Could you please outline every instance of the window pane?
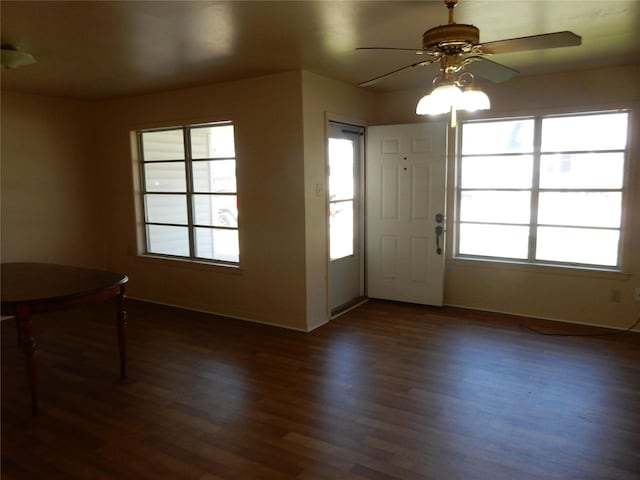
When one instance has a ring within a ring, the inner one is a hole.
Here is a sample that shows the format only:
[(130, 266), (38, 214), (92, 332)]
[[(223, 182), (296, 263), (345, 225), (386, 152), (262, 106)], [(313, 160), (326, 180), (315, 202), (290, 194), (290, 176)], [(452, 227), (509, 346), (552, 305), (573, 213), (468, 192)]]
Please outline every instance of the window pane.
[(208, 192), (215, 193), (219, 192), (232, 193), (236, 193), (236, 171), (235, 173), (236, 164), (235, 160), (218, 160), (214, 161), (203, 161), (193, 162), (192, 165), (194, 179), (194, 192)]
[(533, 119), (524, 119), (520, 120), (516, 120), (476, 123), (464, 123), (462, 126), (462, 151), (463, 155), (474, 154), (522, 153), (528, 153), (533, 151), (533, 139), (534, 123)]
[(233, 125), (218, 125), (220, 126), (199, 127), (190, 129), (192, 158), (196, 159), (215, 158), (235, 158), (234, 129)]
[(146, 213), (146, 221), (152, 223), (187, 224), (187, 215), (186, 196), (182, 195), (163, 195), (145, 195)]
[(539, 200), (538, 224), (578, 226), (611, 227), (616, 228), (620, 226), (621, 218), (621, 192), (541, 192)]
[(617, 266), (619, 235), (619, 230), (605, 230), (570, 228), (551, 227), (538, 227), (536, 259), (540, 260), (610, 266)]
[(482, 225), (474, 224), (460, 224), (459, 254), (520, 259), (527, 259), (529, 231), (529, 226)]
[(194, 223), (198, 225), (217, 226), (233, 227), (238, 228), (237, 218), (238, 214), (237, 205), (237, 199), (235, 195), (193, 195)]
[(608, 153), (564, 154), (543, 155), (541, 159), (540, 172), (540, 188), (560, 188), (565, 189), (578, 188), (587, 189), (591, 188), (608, 189), (622, 189), (623, 176), (624, 152)]
[(461, 188), (531, 188), (533, 172), (533, 157), (530, 155), (519, 155), (515, 156), (501, 156), (463, 157), (461, 169)]
[(470, 222), (511, 223), (528, 224), (531, 216), (530, 191), (461, 191), (460, 220)]
[(195, 245), (196, 249), (195, 256), (201, 258), (218, 260), (232, 262), (239, 262), (239, 243), (237, 230), (225, 230), (210, 228), (195, 228)]
[(334, 260), (348, 256), (353, 255), (354, 251), (354, 232), (353, 209), (353, 201), (345, 201), (341, 202), (330, 203), (330, 259)]
[(158, 225), (147, 225), (148, 253), (183, 256), (189, 256), (189, 248), (188, 231), (187, 227), (182, 227)]
[(185, 169), (185, 163), (166, 163), (158, 162), (156, 163), (149, 163), (144, 165), (145, 183), (146, 190), (150, 192), (186, 192)]
[(181, 160), (185, 159), (184, 150), (183, 132), (182, 129), (172, 130), (148, 132), (142, 132), (143, 153), (144, 161)]
[(565, 117), (543, 118), (542, 123), (542, 152), (608, 150), (625, 149), (627, 141), (627, 127), (628, 113), (614, 113), (610, 114), (585, 115)]
[(354, 143), (352, 140), (333, 138), (329, 138), (329, 188), (330, 200), (342, 200), (354, 198)]

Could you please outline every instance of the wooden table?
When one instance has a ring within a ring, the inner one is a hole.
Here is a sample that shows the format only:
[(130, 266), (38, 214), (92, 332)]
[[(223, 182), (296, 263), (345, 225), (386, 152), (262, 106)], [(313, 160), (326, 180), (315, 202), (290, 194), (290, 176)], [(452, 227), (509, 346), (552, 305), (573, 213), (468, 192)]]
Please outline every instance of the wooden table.
[(24, 353), (26, 370), (31, 396), (33, 414), (38, 415), (40, 408), (37, 385), (37, 373), (35, 356), (36, 344), (33, 333), (31, 315), (69, 308), (80, 303), (117, 298), (117, 328), (120, 363), (120, 378), (125, 379), (127, 375), (126, 364), (126, 332), (127, 318), (125, 308), (125, 285), (129, 279), (124, 274), (98, 270), (42, 263), (4, 263), (0, 265), (1, 285), (1, 314), (15, 316), (18, 345), (22, 347)]

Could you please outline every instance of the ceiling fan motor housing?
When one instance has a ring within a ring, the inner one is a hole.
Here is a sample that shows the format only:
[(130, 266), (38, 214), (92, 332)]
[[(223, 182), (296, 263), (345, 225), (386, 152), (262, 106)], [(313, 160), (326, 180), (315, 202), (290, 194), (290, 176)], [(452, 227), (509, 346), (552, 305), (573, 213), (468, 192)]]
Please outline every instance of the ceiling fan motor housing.
[(423, 37), (423, 51), (435, 50), (448, 54), (457, 54), (470, 52), (473, 46), (479, 43), (479, 29), (473, 25), (463, 24), (457, 24), (453, 24), (443, 25), (432, 28), (424, 32)]

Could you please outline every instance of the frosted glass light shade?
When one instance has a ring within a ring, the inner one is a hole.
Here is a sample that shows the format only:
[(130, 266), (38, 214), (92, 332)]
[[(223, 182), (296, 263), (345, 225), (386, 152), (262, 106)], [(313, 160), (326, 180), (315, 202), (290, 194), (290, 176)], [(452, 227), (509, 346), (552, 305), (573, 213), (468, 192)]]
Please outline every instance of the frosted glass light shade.
[(490, 100), (486, 93), (476, 88), (471, 87), (466, 89), (461, 95), (458, 109), (465, 110), (471, 112), (479, 110), (486, 110), (490, 109)]
[(463, 94), (462, 90), (458, 87), (452, 84), (446, 84), (436, 87), (431, 93), (424, 96), (418, 103), (416, 109), (416, 113), (420, 115), (436, 115), (449, 112), (452, 108), (456, 109), (459, 102)]

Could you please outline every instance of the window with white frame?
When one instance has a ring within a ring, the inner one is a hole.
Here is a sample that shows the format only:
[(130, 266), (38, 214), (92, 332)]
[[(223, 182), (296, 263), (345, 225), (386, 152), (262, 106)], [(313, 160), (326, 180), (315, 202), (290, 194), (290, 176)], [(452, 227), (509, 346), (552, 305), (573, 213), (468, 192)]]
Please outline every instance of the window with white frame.
[(482, 258), (531, 263), (573, 265), (582, 267), (617, 269), (621, 267), (621, 250), (622, 212), (629, 115), (626, 111), (592, 113), (464, 122), (461, 127), (457, 174), (456, 257)]
[(240, 260), (239, 243), (234, 127), (231, 122), (216, 123), (139, 131), (138, 136), (143, 194), (146, 254), (185, 258), (237, 266)]

